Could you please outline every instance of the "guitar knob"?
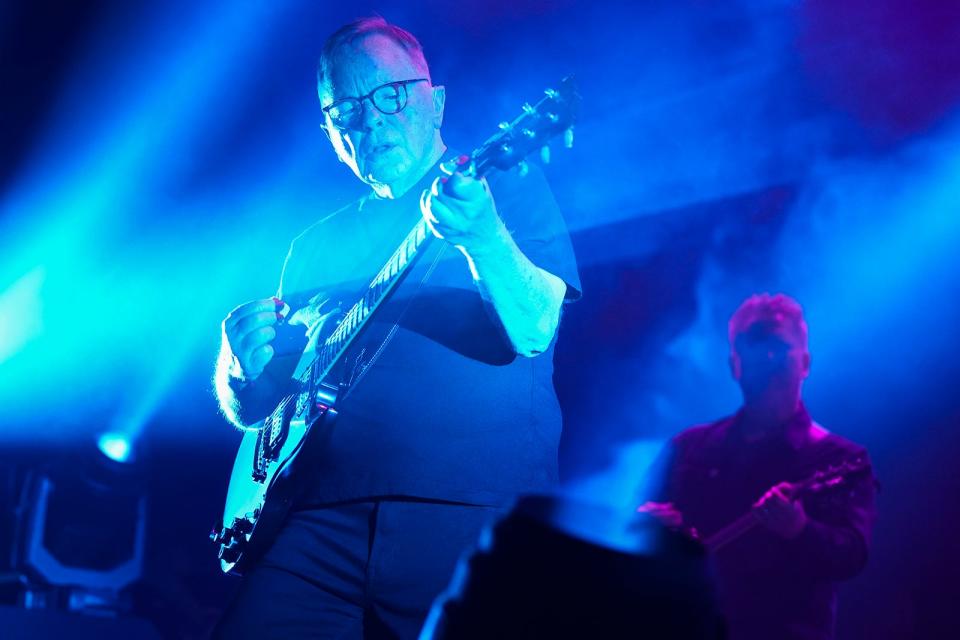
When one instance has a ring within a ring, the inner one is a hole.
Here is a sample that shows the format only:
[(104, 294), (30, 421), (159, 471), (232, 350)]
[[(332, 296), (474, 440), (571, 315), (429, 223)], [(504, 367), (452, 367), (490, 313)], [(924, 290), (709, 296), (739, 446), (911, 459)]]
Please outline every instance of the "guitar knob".
[(564, 133), (564, 146), (569, 149), (573, 147), (574, 138), (573, 127), (569, 127), (571, 128), (566, 129)]
[(245, 535), (253, 531), (253, 522), (250, 518), (252, 514), (246, 514), (244, 519), (235, 518), (232, 529), (235, 534)]
[(541, 161), (545, 164), (549, 164), (551, 159), (551, 154), (550, 147), (545, 145), (540, 150), (540, 155)]
[(521, 177), (526, 176), (529, 172), (529, 164), (525, 161), (521, 161), (518, 166), (519, 168), (519, 174)]
[(219, 559), (231, 564), (237, 562), (241, 556), (242, 551), (238, 545), (236, 540), (231, 540), (229, 544), (222, 545), (218, 553)]

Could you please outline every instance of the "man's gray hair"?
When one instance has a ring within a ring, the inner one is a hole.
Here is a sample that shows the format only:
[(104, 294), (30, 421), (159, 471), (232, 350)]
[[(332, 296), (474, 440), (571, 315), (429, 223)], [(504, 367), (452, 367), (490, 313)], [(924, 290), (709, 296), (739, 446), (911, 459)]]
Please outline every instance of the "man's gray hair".
[(728, 323), (728, 336), (731, 347), (735, 345), (737, 337), (745, 333), (756, 323), (764, 323), (788, 327), (804, 346), (808, 340), (808, 328), (804, 319), (801, 305), (794, 299), (782, 293), (771, 295), (767, 293), (760, 293), (748, 297), (733, 314)]
[(330, 36), (324, 44), (317, 66), (317, 82), (318, 90), (322, 91), (324, 82), (329, 78), (331, 67), (338, 50), (370, 35), (379, 34), (387, 37), (403, 48), (408, 54), (415, 65), (422, 68), (425, 76), (429, 78), (429, 69), (420, 42), (409, 32), (402, 28), (388, 22), (382, 17), (377, 15), (356, 19), (343, 26)]

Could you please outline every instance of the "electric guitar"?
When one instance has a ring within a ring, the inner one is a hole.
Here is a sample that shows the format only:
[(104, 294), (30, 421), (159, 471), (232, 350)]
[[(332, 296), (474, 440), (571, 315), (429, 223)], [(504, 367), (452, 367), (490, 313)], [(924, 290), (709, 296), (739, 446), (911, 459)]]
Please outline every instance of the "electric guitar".
[[(871, 472), (871, 466), (868, 459), (864, 456), (849, 459), (838, 464), (829, 466), (796, 483), (791, 483), (790, 495), (794, 499), (813, 494), (834, 491)], [(736, 520), (702, 540), (702, 544), (711, 552), (716, 552), (745, 534), (760, 523), (752, 510)]]
[[(363, 296), (343, 315), (333, 331), (322, 340), (314, 333), (293, 375), (294, 392), (284, 397), (269, 416), (244, 433), (230, 478), (222, 526), (211, 534), (211, 540), (218, 545), (221, 567), (225, 572), (242, 573), (264, 553), (280, 528), (305, 482), (309, 481), (309, 464), (298, 464), (298, 460), (307, 460), (325, 444), (324, 433), (329, 433), (335, 417), (337, 399), (342, 389), (333, 374), (344, 354), (420, 255), (432, 236), (425, 221), (420, 219), (370, 283)], [(500, 123), (498, 131), (472, 152), (442, 165), (440, 170), (447, 174), (458, 171), (478, 179), (494, 169), (505, 171), (519, 165), (521, 174), (526, 172), (525, 156), (539, 148), (544, 161), (549, 162), (549, 141), (562, 133), (566, 147), (572, 146), (573, 125), (579, 103), (579, 96), (572, 78), (565, 78), (556, 90), (550, 88), (536, 104), (524, 104), (521, 114), (512, 121)]]

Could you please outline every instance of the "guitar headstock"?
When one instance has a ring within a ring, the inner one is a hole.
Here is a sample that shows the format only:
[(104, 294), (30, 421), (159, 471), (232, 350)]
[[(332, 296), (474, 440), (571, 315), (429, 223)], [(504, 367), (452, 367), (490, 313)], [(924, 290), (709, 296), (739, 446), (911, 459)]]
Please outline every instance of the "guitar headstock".
[(572, 76), (563, 79), (556, 89), (545, 89), (544, 97), (534, 104), (525, 103), (519, 116), (512, 121), (501, 122), (498, 131), (472, 153), (466, 161), (457, 162), (448, 169), (464, 171), (472, 175), (481, 176), (494, 168), (505, 171), (517, 165), (521, 166), (521, 173), (525, 173), (525, 157), (535, 150), (541, 149), (541, 160), (549, 162), (549, 144), (552, 139), (562, 134), (567, 148), (573, 145), (573, 127), (579, 106), (580, 98)]

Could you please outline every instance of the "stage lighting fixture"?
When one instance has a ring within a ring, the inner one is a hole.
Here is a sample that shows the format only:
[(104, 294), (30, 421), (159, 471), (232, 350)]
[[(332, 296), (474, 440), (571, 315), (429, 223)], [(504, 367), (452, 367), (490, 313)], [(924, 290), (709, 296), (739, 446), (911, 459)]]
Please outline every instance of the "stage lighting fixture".
[(18, 533), (15, 554), (19, 570), (28, 578), (20, 604), (27, 608), (49, 608), (108, 614), (121, 612), (125, 607), (124, 589), (140, 578), (143, 566), (147, 504), (143, 475), (134, 461), (132, 444), (120, 435), (108, 434), (99, 438), (97, 445), (65, 457), (53, 465), (30, 473), (24, 485), (18, 510)]
[(105, 433), (98, 438), (98, 446), (101, 452), (109, 458), (117, 462), (124, 463), (131, 461), (132, 449), (129, 439), (124, 434), (109, 433)]

